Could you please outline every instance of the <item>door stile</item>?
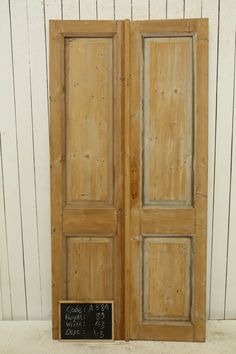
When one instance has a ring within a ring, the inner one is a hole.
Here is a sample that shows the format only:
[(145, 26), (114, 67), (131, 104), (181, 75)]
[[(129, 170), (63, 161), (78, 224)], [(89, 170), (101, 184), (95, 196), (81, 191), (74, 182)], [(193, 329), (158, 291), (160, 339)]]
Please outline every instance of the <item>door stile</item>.
[(125, 81), (124, 90), (124, 116), (125, 126), (124, 130), (125, 136), (125, 339), (128, 340), (130, 339), (130, 238), (130, 173), (130, 20), (126, 19), (124, 22), (124, 51), (123, 55), (124, 61), (124, 83)]

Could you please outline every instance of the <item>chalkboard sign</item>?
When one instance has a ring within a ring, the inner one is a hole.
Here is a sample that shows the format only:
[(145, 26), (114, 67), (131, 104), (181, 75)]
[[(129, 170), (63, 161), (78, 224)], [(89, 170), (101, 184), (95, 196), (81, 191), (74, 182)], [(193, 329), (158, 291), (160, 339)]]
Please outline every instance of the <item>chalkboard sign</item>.
[(63, 341), (64, 340), (76, 341), (81, 340), (114, 340), (114, 301), (59, 301), (59, 339)]

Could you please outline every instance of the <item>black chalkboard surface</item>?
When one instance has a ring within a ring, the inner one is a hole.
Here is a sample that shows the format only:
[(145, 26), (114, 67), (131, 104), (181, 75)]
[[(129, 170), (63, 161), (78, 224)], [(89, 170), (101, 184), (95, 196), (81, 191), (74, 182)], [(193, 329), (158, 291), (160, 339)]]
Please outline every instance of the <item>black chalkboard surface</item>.
[(68, 301), (59, 301), (59, 340), (66, 340), (75, 341), (82, 340), (114, 340), (114, 301)]

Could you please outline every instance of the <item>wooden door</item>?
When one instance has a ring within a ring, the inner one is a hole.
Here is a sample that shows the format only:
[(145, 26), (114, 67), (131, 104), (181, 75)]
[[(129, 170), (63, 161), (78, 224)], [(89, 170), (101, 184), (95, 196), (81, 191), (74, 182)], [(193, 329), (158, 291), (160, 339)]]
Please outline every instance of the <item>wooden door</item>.
[(122, 88), (123, 84), (121, 66), (122, 59), (121, 52), (122, 23), (118, 21), (50, 21), (50, 65), (51, 137), (51, 196), (52, 218), (52, 284), (53, 338), (58, 338), (58, 300), (115, 300), (115, 338), (124, 338), (124, 297), (123, 293), (124, 251), (123, 247), (124, 231), (123, 153), (124, 149), (122, 129)]
[(51, 32), (50, 68), (51, 74), (51, 169), (52, 231), (53, 319), (53, 337), (58, 339), (58, 300), (115, 300), (115, 338), (175, 340), (203, 341), (205, 334), (205, 272), (206, 250), (207, 164), (207, 119), (208, 25), (206, 20), (126, 21), (51, 21)]
[(126, 143), (129, 147), (130, 161), (126, 160), (126, 167), (130, 162), (130, 169), (126, 176), (126, 205), (130, 205), (130, 215), (126, 219), (126, 264), (127, 268), (126, 287), (126, 299), (129, 305), (126, 312), (126, 336), (131, 339), (204, 341), (205, 335), (205, 288), (207, 201), (207, 145), (208, 45), (208, 21), (202, 20), (135, 21), (130, 23), (130, 114), (126, 111), (126, 119), (131, 121), (127, 131)]

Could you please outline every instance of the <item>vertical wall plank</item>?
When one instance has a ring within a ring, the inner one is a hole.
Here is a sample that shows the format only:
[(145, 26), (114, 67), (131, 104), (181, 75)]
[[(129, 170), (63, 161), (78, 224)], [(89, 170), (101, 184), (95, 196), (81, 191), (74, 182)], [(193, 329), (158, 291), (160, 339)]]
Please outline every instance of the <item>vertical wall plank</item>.
[(111, 1), (103, 0), (97, 0), (97, 9), (98, 17), (99, 21), (101, 19), (114, 19), (114, 1), (116, 0), (109, 0)]
[(0, 320), (4, 319), (3, 318), (2, 305), (2, 292), (1, 289), (2, 291), (1, 279), (0, 277)]
[(29, 41), (30, 64), (31, 78), (32, 102), (33, 131), (34, 147), (35, 173), (35, 190), (37, 201), (38, 235), (38, 247), (41, 282), (42, 314), (43, 319), (48, 318), (51, 312), (51, 246), (50, 225), (50, 184), (49, 180), (50, 176), (49, 147), (48, 107), (47, 94), (46, 56), (45, 50), (44, 21), (43, 6), (41, 0), (28, 0), (28, 19)]
[(71, 20), (79, 19), (80, 15), (79, 2), (79, 0), (64, 0), (62, 3), (62, 7), (63, 19), (73, 19)]
[(147, 20), (149, 17), (149, 1), (147, 0), (132, 0), (132, 19), (135, 20)]
[(20, 189), (22, 220), (23, 243), (24, 253), (28, 318), (36, 319), (41, 317), (41, 292), (39, 264), (38, 245), (37, 214), (35, 195), (35, 179), (34, 156), (34, 145), (33, 132), (34, 128), (32, 118), (31, 103), (31, 82), (29, 60), (27, 13), (27, 6), (26, 1), (11, 0), (11, 7), (12, 34), (13, 44), (13, 55), (14, 67), (16, 107), (16, 116), (18, 143), (18, 151), (20, 183)]
[(208, 236), (207, 245), (207, 298), (206, 302), (207, 306), (207, 316), (209, 319), (210, 309), (210, 297), (211, 275), (211, 260), (212, 230), (212, 224), (214, 192), (214, 185), (215, 157), (214, 159), (215, 151), (215, 131), (216, 111), (217, 89), (217, 85), (218, 55), (218, 36), (219, 32), (218, 23), (218, 0), (211, 1), (203, 0), (202, 7), (202, 16), (208, 18), (209, 18), (209, 88), (209, 106), (208, 129), (208, 201), (208, 229), (207, 238)]
[(62, 19), (62, 11), (61, 0), (44, 0), (44, 9), (45, 23), (46, 31), (47, 47), (48, 49), (49, 37), (49, 20), (57, 19), (60, 20)]
[(115, 19), (119, 20), (120, 19), (131, 19), (131, 0), (115, 0)]
[(10, 282), (10, 278), (8, 262), (8, 251), (7, 238), (5, 212), (5, 205), (4, 184), (3, 173), (2, 158), (1, 135), (0, 136), (0, 236), (0, 294), (0, 319), (12, 320), (11, 301)]
[(184, 0), (167, 0), (167, 18), (170, 19), (179, 18), (183, 18), (184, 10)]
[[(187, 18), (201, 18), (202, 12), (202, 0), (185, 0), (184, 9), (184, 17)], [(207, 1), (209, 2), (214, 3), (214, 1)]]
[(150, 19), (165, 19), (167, 14), (167, 0), (150, 0)]
[(24, 258), (22, 246), (22, 236), (21, 213), (19, 194), (20, 187), (19, 181), (17, 138), (15, 118), (14, 95), (14, 86), (12, 66), (11, 33), (11, 26), (9, 12), (9, 4), (7, 0), (0, 1), (0, 12), (1, 16), (0, 27), (1, 50), (4, 55), (0, 55), (0, 67), (1, 85), (0, 104), (2, 112), (1, 117), (1, 125), (2, 161), (4, 184), (6, 227), (8, 242), (9, 268), (11, 289), (12, 313), (13, 319), (26, 319), (26, 306), (25, 289), (24, 266)]
[(97, 0), (80, 0), (80, 19), (83, 20), (89, 19), (92, 20), (97, 19)]
[(227, 254), (228, 228), (229, 198), (230, 178), (230, 168), (232, 117), (233, 91), (234, 57), (234, 39), (236, 11), (236, 3), (230, 0), (225, 0), (220, 2), (220, 26), (219, 49), (218, 86), (217, 104), (216, 149), (215, 174), (215, 190), (213, 216), (212, 262), (211, 279), (211, 292), (210, 317), (213, 319), (224, 318), (225, 295)]
[(232, 126), (232, 131), (231, 164), (231, 174), (230, 179), (231, 185), (230, 192), (230, 201), (229, 230), (228, 252), (227, 267), (226, 299), (225, 310), (225, 319), (236, 319), (236, 308), (235, 304), (236, 294), (236, 279), (235, 275), (236, 263), (236, 236), (236, 224), (235, 220), (236, 210), (236, 39), (235, 41), (235, 51), (234, 74), (234, 95), (233, 99)]
[(46, 67), (48, 86), (47, 84), (48, 102), (49, 100), (49, 20), (57, 19), (61, 20), (62, 18), (62, 11), (61, 0), (44, 0), (43, 4), (44, 8), (44, 26), (45, 44), (46, 56), (47, 58)]

